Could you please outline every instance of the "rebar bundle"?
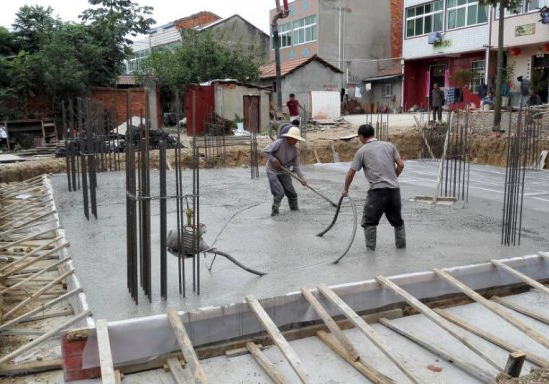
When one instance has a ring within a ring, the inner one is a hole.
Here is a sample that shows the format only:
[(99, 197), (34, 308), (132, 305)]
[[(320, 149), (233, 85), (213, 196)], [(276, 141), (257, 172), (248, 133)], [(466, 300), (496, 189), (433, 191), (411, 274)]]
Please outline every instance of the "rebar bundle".
[(465, 111), (456, 111), (455, 113), (449, 112), (448, 117), (448, 142), (446, 154), (443, 159), (444, 165), (442, 168), (442, 187), (440, 191), (441, 195), (447, 197), (453, 197), (457, 200), (468, 201), (469, 178), (470, 172), (470, 164), (468, 142), (469, 120), (469, 113), (466, 109)]
[(524, 108), (521, 106), (517, 114), (516, 124), (513, 126), (512, 111), (509, 121), (509, 129), (504, 194), (501, 243), (505, 245), (520, 245), (524, 192), (524, 185), (525, 175), (527, 170), (537, 169), (536, 159), (540, 148), (541, 118), (542, 112), (530, 107)]

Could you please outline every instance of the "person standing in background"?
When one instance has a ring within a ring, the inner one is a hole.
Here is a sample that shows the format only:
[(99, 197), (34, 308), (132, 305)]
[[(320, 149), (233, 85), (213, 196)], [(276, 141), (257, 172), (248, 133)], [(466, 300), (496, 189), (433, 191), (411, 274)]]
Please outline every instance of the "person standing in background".
[(442, 119), (442, 106), (444, 103), (444, 91), (439, 87), (438, 83), (434, 83), (430, 98), (431, 107), (433, 112), (433, 120), (436, 121), (438, 117), (438, 122), (440, 123)]

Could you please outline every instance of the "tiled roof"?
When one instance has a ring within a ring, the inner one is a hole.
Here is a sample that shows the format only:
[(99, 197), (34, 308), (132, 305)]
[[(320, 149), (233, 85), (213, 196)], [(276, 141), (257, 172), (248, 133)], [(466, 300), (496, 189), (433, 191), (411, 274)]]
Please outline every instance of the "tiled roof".
[[(281, 76), (283, 77), (289, 74), (306, 65), (314, 60), (324, 65), (334, 71), (334, 72), (343, 73), (340, 69), (327, 62), (316, 55), (313, 55), (312, 57), (288, 61), (281, 63)], [(260, 67), (260, 78), (265, 79), (276, 78), (276, 70), (275, 63), (273, 62), (268, 64), (267, 64)]]

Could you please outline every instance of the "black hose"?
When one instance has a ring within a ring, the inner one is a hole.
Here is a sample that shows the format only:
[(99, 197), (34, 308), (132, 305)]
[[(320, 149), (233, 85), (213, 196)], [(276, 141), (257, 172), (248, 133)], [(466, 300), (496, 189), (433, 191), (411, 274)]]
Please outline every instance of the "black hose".
[[(353, 212), (353, 229), (351, 239), (343, 253), (332, 263), (336, 264), (346, 255), (353, 243), (356, 235), (357, 225), (357, 211), (354, 202), (350, 196), (347, 196), (351, 204)], [(343, 200), (344, 196), (342, 195), (339, 200), (335, 214), (331, 222), (327, 228), (317, 234), (316, 236), (321, 237), (331, 229), (334, 225), (337, 220)]]
[(338, 204), (337, 205), (336, 211), (331, 223), (330, 223), (328, 227), (316, 235), (316, 236), (321, 237), (331, 229), (335, 223), (338, 217), (341, 206), (344, 196), (342, 195), (339, 200)]
[(245, 266), (239, 262), (233, 257), (230, 255), (215, 248), (211, 248), (204, 251), (208, 253), (212, 253), (217, 256), (218, 255), (222, 256), (226, 258), (238, 266), (246, 271), (259, 276), (263, 276), (267, 274), (267, 273), (262, 272), (249, 268)]
[(354, 241), (356, 235), (357, 227), (357, 210), (353, 200), (348, 195), (347, 197), (351, 204), (351, 205), (353, 212), (353, 230), (351, 238), (349, 243), (347, 247), (343, 253), (333, 262), (333, 264), (337, 264), (347, 253), (351, 247)]

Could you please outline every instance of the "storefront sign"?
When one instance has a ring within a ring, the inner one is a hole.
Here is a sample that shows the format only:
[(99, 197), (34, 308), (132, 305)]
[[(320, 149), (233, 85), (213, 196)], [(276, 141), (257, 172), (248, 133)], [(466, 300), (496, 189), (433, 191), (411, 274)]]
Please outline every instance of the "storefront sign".
[(452, 45), (452, 41), (447, 39), (443, 40), (441, 40), (441, 41), (434, 44), (434, 47), (437, 48), (444, 48), (451, 47)]
[(535, 34), (535, 28), (536, 24), (534, 23), (530, 23), (532, 24), (528, 24), (517, 26), (515, 28), (515, 36), (522, 36)]

